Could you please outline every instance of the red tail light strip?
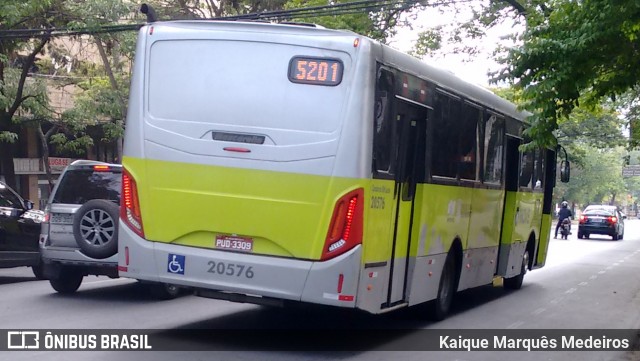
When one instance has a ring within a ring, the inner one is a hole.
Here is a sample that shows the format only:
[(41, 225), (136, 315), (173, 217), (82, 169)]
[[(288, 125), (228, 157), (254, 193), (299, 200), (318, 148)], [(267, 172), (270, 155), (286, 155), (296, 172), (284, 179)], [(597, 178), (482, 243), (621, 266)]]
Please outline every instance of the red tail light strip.
[(135, 180), (126, 169), (123, 170), (122, 191), (121, 212), (120, 217), (135, 233), (144, 238), (144, 232), (138, 195), (137, 186)]
[(346, 252), (362, 242), (364, 203), (364, 190), (359, 188), (344, 195), (336, 202), (326, 238), (321, 260), (326, 260), (337, 256)]

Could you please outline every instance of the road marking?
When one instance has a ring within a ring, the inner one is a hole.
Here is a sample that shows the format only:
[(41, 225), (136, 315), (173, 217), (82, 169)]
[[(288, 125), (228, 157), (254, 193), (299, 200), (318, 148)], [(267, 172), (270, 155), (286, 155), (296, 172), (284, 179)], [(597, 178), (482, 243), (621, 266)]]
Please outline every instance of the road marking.
[(577, 291), (577, 288), (571, 288), (564, 293), (569, 294), (576, 292), (574, 291)]
[(580, 286), (584, 286), (588, 285), (588, 282), (583, 282), (579, 283)]
[(604, 270), (597, 272), (600, 274), (604, 274), (607, 272)]
[(617, 262), (613, 264), (613, 266), (617, 266), (621, 263)]
[(613, 266), (610, 266), (606, 267), (606, 270), (610, 270), (614, 267)]
[(507, 329), (513, 329), (517, 328), (525, 323), (522, 321), (518, 321), (508, 326), (507, 325)]
[(559, 298), (554, 299), (550, 301), (551, 302), (549, 303), (556, 304), (562, 301), (563, 297), (559, 297)]
[(622, 259), (617, 262), (621, 263), (624, 263), (625, 261), (625, 259)]
[(535, 310), (531, 313), (534, 315), (538, 315), (542, 313), (547, 309), (544, 308), (539, 308)]
[(593, 280), (598, 278), (598, 276), (597, 275), (594, 275), (590, 276), (590, 280), (591, 278)]

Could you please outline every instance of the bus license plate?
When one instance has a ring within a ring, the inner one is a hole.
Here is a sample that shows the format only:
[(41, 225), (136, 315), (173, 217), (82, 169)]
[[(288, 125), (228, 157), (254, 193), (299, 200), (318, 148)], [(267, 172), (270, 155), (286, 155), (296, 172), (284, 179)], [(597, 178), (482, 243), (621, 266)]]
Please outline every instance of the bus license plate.
[(247, 252), (253, 252), (253, 239), (244, 237), (224, 235), (217, 235), (215, 243), (215, 248)]

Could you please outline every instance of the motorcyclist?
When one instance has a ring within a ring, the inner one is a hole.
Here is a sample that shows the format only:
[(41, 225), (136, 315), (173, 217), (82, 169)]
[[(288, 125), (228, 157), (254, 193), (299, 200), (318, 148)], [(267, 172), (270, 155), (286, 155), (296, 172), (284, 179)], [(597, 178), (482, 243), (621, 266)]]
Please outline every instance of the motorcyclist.
[(555, 237), (557, 240), (558, 231), (562, 224), (563, 220), (568, 219), (566, 218), (572, 219), (573, 215), (570, 209), (568, 209), (568, 202), (566, 201), (562, 201), (561, 204), (561, 208), (558, 212), (558, 222), (556, 226), (554, 239)]

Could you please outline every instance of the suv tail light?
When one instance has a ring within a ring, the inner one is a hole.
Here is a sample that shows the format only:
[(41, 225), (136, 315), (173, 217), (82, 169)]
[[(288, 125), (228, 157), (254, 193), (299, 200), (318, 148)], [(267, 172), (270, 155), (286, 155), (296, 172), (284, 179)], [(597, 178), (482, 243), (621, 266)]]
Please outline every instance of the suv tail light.
[(144, 233), (143, 226), (136, 182), (134, 178), (130, 175), (126, 169), (123, 169), (122, 190), (122, 203), (120, 209), (120, 217), (133, 231), (141, 237), (144, 238)]
[(326, 260), (337, 256), (346, 252), (362, 242), (364, 203), (364, 192), (362, 187), (346, 194), (336, 202), (322, 253), (321, 260)]
[(45, 207), (44, 214), (44, 218), (42, 222), (43, 223), (49, 223), (50, 221), (50, 208), (48, 205)]

